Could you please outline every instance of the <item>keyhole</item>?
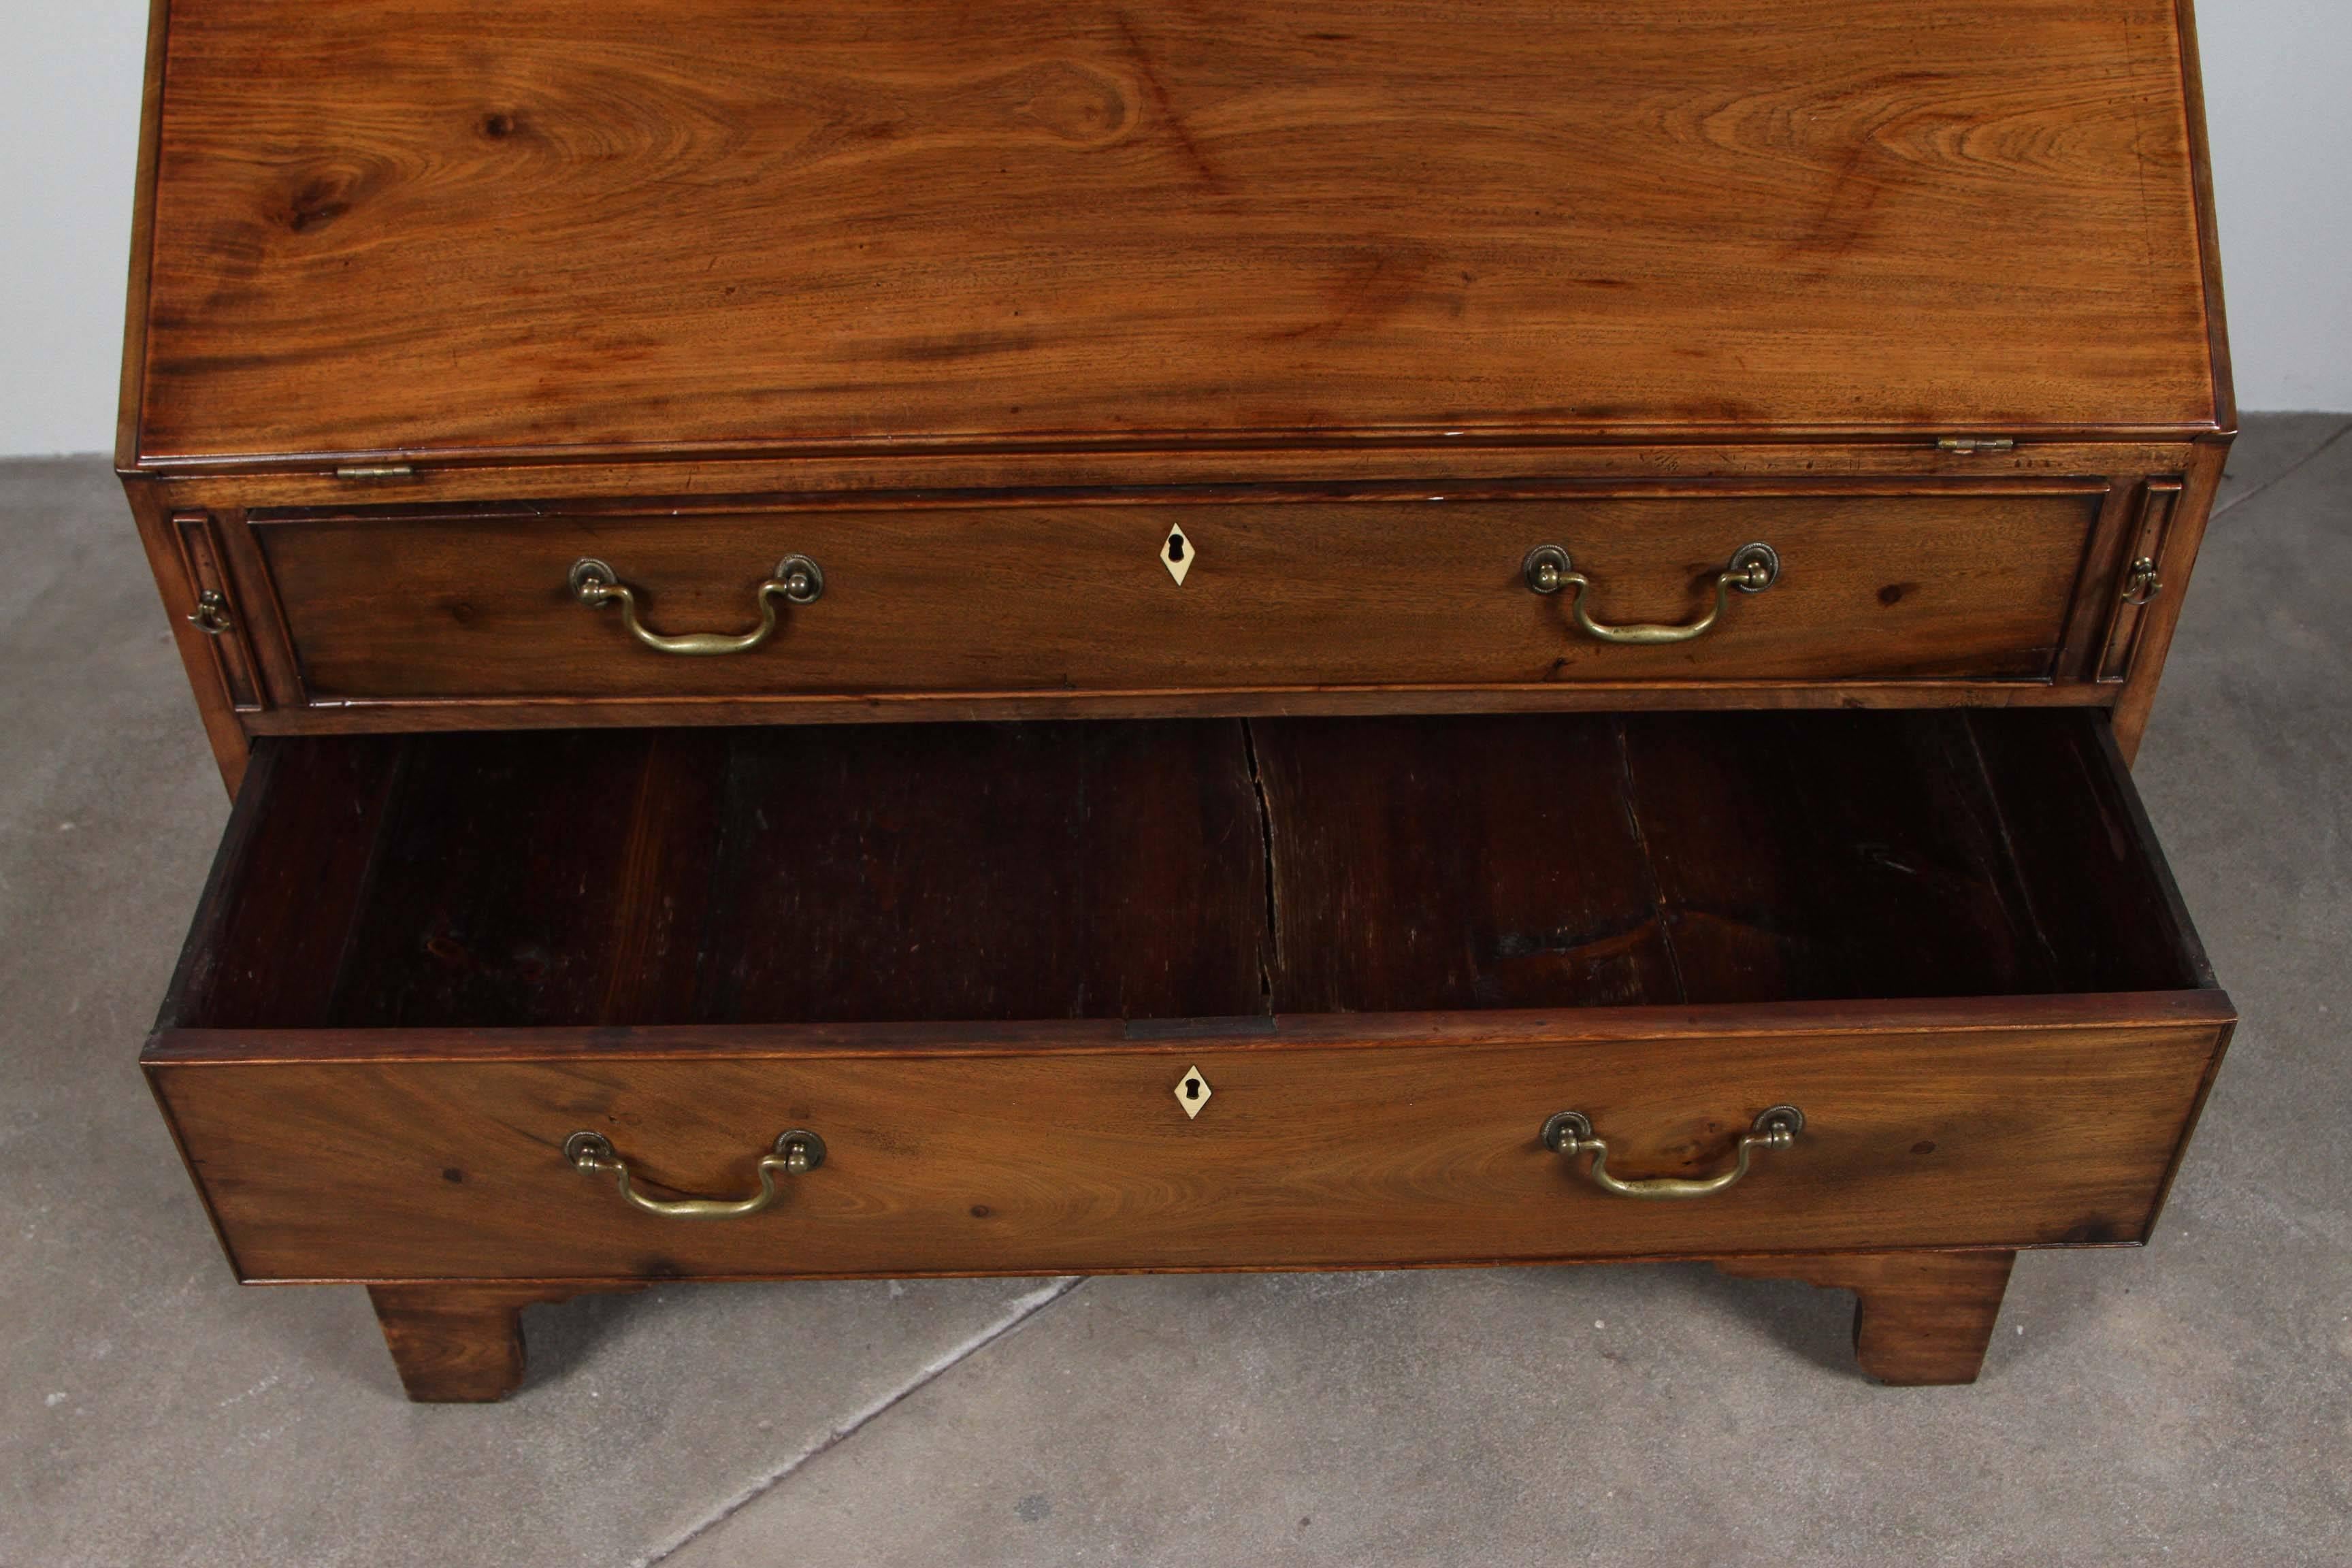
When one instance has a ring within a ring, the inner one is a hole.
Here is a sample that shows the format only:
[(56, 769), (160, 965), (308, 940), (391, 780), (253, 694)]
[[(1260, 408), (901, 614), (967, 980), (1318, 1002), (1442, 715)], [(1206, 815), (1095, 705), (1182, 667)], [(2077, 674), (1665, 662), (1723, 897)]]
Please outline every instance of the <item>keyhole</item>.
[(1184, 1086), (1185, 1096), (1189, 1100), (1199, 1100), (1202, 1086), (1198, 1078), (1188, 1078)]
[(1167, 542), (1167, 558), (1172, 563), (1181, 563), (1185, 557), (1185, 539), (1179, 533), (1172, 533)]

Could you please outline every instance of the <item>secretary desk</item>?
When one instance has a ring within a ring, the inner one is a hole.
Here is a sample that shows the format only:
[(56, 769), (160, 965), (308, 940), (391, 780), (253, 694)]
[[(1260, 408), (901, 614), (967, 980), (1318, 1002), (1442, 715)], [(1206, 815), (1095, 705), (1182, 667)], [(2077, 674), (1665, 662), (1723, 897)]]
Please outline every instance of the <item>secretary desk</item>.
[(524, 1305), (656, 1281), (1686, 1260), (1854, 1291), (1860, 1366), (1889, 1384), (1973, 1379), (2017, 1250), (2147, 1240), (2232, 1026), (2129, 777), (2234, 425), (2187, 0), (672, 0), (155, 1), (118, 462), (234, 813), (142, 1062), (238, 1279), (365, 1285), (415, 1398), (495, 1400), (519, 1382)]

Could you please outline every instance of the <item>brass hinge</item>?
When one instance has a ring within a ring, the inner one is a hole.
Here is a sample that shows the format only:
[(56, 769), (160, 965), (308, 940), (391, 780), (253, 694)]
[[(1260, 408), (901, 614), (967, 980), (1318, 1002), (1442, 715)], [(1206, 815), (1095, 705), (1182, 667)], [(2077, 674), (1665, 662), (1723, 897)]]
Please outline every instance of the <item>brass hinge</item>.
[(375, 481), (407, 479), (413, 477), (414, 471), (410, 466), (404, 464), (340, 467), (334, 470), (335, 478), (345, 480)]
[(2000, 452), (2013, 450), (2017, 443), (2013, 438), (1964, 437), (1943, 437), (1937, 444), (1939, 450), (1949, 453)]

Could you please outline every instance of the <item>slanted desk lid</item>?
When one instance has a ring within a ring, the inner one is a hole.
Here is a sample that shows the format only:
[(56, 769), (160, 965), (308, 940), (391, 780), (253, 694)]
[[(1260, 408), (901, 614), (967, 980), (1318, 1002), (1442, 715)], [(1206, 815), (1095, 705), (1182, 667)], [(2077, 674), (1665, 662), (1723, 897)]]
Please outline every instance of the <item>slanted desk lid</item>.
[(2196, 134), (2175, 0), (1977, 0), (1964, 11), (1890, 0), (1142, 0), (1120, 7), (1044, 0), (168, 0), (143, 293), (134, 300), (131, 409), (141, 463), (578, 451), (743, 451), (941, 442), (1060, 445), (1927, 431), (2195, 431), (2222, 420), (2194, 174)]

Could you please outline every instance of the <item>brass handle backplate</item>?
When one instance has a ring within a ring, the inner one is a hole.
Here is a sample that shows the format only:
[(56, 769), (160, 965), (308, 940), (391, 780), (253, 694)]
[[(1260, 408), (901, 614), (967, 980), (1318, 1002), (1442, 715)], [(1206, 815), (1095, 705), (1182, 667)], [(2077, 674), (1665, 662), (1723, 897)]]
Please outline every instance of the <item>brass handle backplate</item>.
[(563, 1146), (564, 1159), (583, 1173), (614, 1174), (621, 1195), (637, 1208), (662, 1217), (715, 1219), (755, 1215), (770, 1206), (777, 1194), (776, 1177), (779, 1173), (801, 1174), (823, 1165), (827, 1152), (823, 1140), (813, 1131), (793, 1129), (778, 1136), (772, 1152), (760, 1159), (757, 1168), (761, 1187), (759, 1194), (741, 1199), (706, 1199), (660, 1200), (649, 1198), (635, 1191), (628, 1167), (604, 1135), (584, 1130), (570, 1134)]
[(1616, 1195), (1643, 1199), (1688, 1199), (1717, 1194), (1740, 1182), (1748, 1173), (1753, 1153), (1758, 1149), (1781, 1150), (1790, 1147), (1805, 1124), (1802, 1111), (1786, 1103), (1769, 1108), (1756, 1118), (1751, 1130), (1738, 1142), (1735, 1166), (1715, 1176), (1702, 1179), (1662, 1178), (1625, 1180), (1607, 1172), (1608, 1146), (1595, 1135), (1590, 1119), (1573, 1110), (1554, 1114), (1543, 1126), (1540, 1138), (1545, 1146), (1570, 1160), (1589, 1152), (1592, 1157), (1587, 1173), (1593, 1184)]
[(740, 635), (708, 633), (665, 635), (648, 629), (639, 617), (633, 588), (621, 582), (611, 565), (595, 558), (581, 558), (572, 566), (568, 580), (572, 592), (583, 604), (593, 607), (617, 602), (625, 628), (638, 642), (659, 652), (692, 657), (749, 652), (770, 639), (778, 626), (777, 598), (806, 605), (820, 598), (824, 590), (824, 574), (811, 559), (794, 553), (779, 562), (773, 575), (755, 587), (755, 603), (761, 615), (761, 625)]
[(1557, 544), (1540, 545), (1530, 551), (1523, 561), (1522, 576), (1530, 592), (1548, 595), (1568, 591), (1572, 619), (1586, 635), (1603, 642), (1623, 645), (1661, 645), (1690, 641), (1710, 631), (1723, 614), (1731, 590), (1758, 595), (1772, 586), (1780, 575), (1780, 559), (1770, 545), (1759, 542), (1742, 546), (1715, 577), (1712, 606), (1696, 620), (1677, 625), (1640, 624), (1611, 625), (1594, 619), (1588, 605), (1595, 586), (1589, 577), (1573, 570), (1568, 550)]

